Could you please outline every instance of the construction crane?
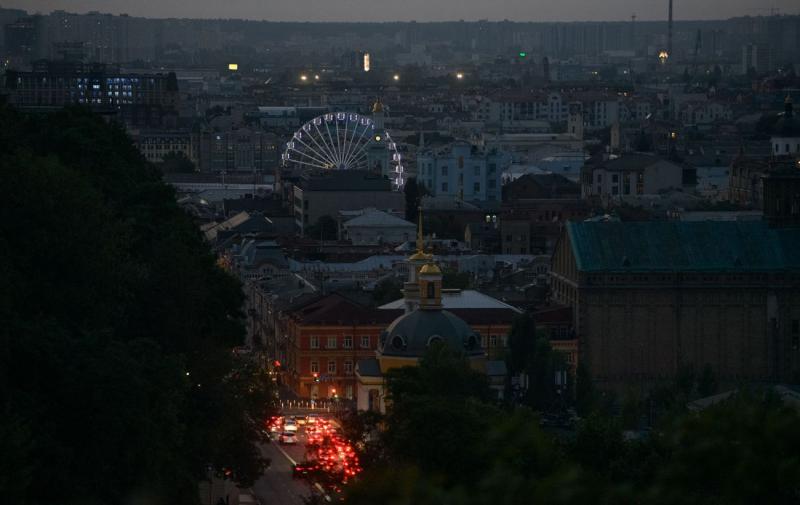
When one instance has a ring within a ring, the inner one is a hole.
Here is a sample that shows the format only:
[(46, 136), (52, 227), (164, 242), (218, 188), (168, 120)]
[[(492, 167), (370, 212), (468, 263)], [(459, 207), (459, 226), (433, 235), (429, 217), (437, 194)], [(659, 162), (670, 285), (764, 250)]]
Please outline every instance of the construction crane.
[(667, 53), (667, 57), (672, 57), (672, 47), (673, 25), (673, 0), (669, 0), (668, 13), (668, 30)]

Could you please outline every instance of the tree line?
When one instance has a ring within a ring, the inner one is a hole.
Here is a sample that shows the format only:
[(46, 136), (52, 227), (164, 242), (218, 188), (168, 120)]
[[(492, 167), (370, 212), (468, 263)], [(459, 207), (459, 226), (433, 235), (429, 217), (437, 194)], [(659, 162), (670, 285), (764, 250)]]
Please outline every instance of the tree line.
[(72, 108), (45, 115), (26, 114), (0, 106), (0, 293), (0, 495), (5, 504), (197, 503), (199, 481), (213, 475), (228, 475), (246, 485), (258, 477), (267, 463), (257, 451), (258, 422), (273, 409), (272, 383), (257, 364), (235, 359), (231, 349), (243, 342), (242, 290), (237, 279), (219, 269), (191, 219), (177, 206), (173, 190), (162, 182), (159, 170), (144, 160), (122, 127), (106, 122), (84, 109)]

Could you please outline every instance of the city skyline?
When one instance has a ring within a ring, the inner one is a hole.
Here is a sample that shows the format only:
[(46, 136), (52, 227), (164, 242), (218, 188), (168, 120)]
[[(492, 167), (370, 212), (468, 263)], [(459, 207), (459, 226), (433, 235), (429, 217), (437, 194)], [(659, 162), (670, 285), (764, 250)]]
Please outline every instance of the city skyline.
[[(45, 14), (55, 10), (83, 13), (92, 11), (152, 18), (200, 18), (245, 19), (274, 21), (339, 22), (474, 21), (478, 20), (532, 22), (624, 21), (635, 15), (637, 20), (664, 20), (667, 16), (667, 2), (663, 0), (611, 0), (587, 5), (579, 0), (565, 0), (555, 5), (543, 1), (505, 0), (499, 4), (488, 4), (474, 0), (428, 2), (421, 0), (401, 2), (357, 0), (300, 0), (288, 3), (271, 0), (233, 0), (224, 4), (207, 0), (194, 0), (188, 10), (185, 2), (174, 0), (141, 0), (133, 4), (119, 0), (8, 0), (2, 5), (7, 8), (18, 8)], [(766, 6), (758, 0), (745, 0), (715, 1), (686, 4), (675, 2), (675, 20), (696, 20), (723, 19), (733, 17), (800, 13), (797, 4), (788, 0), (777, 0)]]

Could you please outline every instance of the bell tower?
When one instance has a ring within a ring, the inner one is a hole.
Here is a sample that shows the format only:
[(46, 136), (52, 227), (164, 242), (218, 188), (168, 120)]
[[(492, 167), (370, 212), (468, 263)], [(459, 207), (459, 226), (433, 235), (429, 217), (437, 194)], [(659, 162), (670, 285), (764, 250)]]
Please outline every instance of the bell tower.
[(420, 304), (420, 309), (425, 310), (441, 310), (442, 306), (442, 296), (441, 292), (442, 284), (442, 272), (436, 264), (431, 262), (425, 265), (420, 269), (419, 278)]
[(418, 308), (420, 304), (420, 294), (419, 277), (421, 269), (432, 260), (432, 255), (424, 253), (423, 224), (422, 210), (420, 206), (418, 209), (418, 227), (416, 243), (416, 252), (408, 258), (408, 278), (403, 287), (405, 312), (409, 313)]

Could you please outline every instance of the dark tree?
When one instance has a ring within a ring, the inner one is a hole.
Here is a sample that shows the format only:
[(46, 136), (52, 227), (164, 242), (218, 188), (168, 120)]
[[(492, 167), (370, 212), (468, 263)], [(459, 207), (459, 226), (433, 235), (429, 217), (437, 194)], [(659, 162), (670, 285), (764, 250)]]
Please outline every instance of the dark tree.
[(416, 177), (410, 177), (406, 182), (404, 187), (405, 205), (405, 220), (416, 223), (417, 219), (418, 210), (420, 203), (420, 198), (421, 198)]
[(377, 306), (392, 302), (403, 297), (402, 289), (402, 285), (394, 276), (380, 281), (376, 286), (372, 294), (372, 301)]
[(305, 236), (312, 239), (319, 240), (325, 240), (329, 241), (338, 239), (338, 225), (335, 219), (328, 215), (322, 215), (314, 225), (308, 227), (305, 232)]
[(219, 269), (189, 216), (183, 213), (157, 170), (142, 157), (124, 130), (82, 109), (68, 109), (48, 115), (25, 115), (0, 107), (0, 145), (9, 146), (0, 156), (0, 276), (0, 349), (0, 452), (14, 461), (11, 470), (0, 463), (0, 494), (12, 503), (124, 503), (145, 495), (154, 502), (190, 503), (197, 499), (197, 483), (207, 468), (228, 469), (245, 485), (259, 476), (265, 463), (255, 449), (257, 416), (272, 412), (272, 384), (252, 373), (235, 382), (230, 375), (237, 366), (229, 349), (243, 341), (242, 290), (238, 280)]
[(196, 168), (193, 162), (182, 152), (171, 152), (164, 155), (162, 162), (157, 164), (161, 171), (165, 173), (192, 173), (196, 171)]

